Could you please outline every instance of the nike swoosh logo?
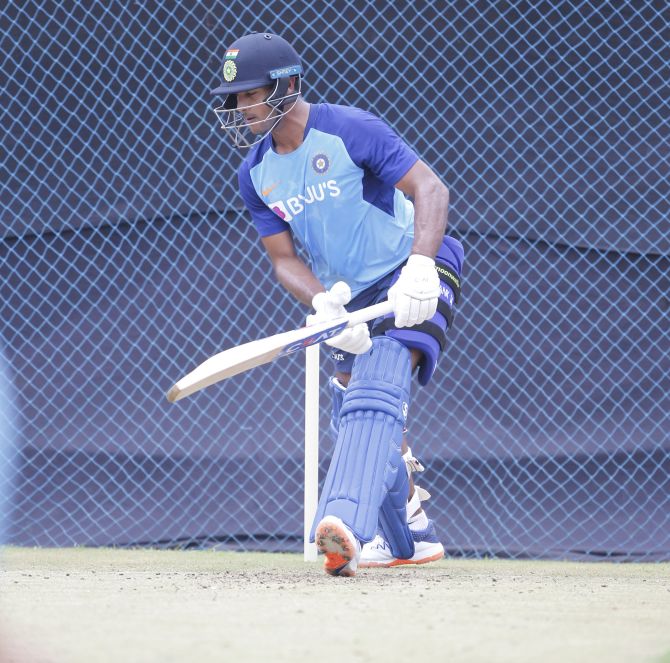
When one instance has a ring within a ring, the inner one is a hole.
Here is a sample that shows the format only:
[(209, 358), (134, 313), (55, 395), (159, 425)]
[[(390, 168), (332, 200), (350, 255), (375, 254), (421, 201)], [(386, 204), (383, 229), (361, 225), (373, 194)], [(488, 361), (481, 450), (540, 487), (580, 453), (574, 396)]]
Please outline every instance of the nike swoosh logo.
[(275, 183), (261, 191), (262, 196), (268, 196), (279, 184), (280, 183)]

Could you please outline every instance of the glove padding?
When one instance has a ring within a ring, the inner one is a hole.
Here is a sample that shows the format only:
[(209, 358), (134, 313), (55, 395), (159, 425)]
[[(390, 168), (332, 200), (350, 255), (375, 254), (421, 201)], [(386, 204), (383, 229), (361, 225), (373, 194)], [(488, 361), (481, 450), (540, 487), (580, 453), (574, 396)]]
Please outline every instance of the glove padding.
[(403, 268), (397, 281), (388, 291), (388, 299), (392, 304), (395, 317), (395, 326), (400, 327), (408, 327), (419, 324), (430, 318), (435, 314), (440, 293), (440, 281), (433, 259), (422, 255), (412, 254)]
[[(341, 281), (334, 284), (330, 290), (316, 294), (311, 302), (316, 312), (307, 316), (306, 322), (307, 326), (329, 321), (347, 315), (347, 310), (343, 307), (351, 300), (351, 292), (349, 286)], [(353, 354), (361, 354), (367, 352), (372, 344), (367, 323), (362, 323), (346, 329), (336, 336), (324, 341), (329, 345)]]

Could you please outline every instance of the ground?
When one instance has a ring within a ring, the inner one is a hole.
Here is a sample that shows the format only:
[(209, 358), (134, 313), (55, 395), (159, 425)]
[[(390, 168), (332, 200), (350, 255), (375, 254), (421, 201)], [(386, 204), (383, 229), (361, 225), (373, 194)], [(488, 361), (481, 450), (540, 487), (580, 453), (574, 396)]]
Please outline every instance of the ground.
[(0, 661), (20, 663), (70, 663), (104, 661), (150, 662), (190, 661), (355, 662), (540, 662), (545, 663), (630, 662), (670, 663), (670, 567), (666, 564), (631, 564), (451, 559), (419, 567), (360, 570), (354, 579), (325, 576), (319, 564), (304, 562), (300, 555), (201, 551), (7, 548), (0, 553)]

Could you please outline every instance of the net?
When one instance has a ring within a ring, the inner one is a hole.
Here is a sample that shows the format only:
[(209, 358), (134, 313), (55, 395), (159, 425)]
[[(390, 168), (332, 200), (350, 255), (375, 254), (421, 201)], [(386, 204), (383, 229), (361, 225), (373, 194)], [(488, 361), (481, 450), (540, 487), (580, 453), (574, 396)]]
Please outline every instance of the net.
[[(327, 0), (318, 7), (302, 0), (277, 2), (260, 10), (245, 3), (61, 3), (34, 1), (7, 3), (0, 15), (3, 91), (0, 330), (19, 414), (4, 428), (18, 450), (18, 477), (8, 498), (11, 542), (24, 545), (216, 545), (238, 549), (299, 550), (302, 533), (304, 359), (296, 355), (254, 370), (171, 406), (163, 395), (177, 378), (223, 348), (301, 325), (306, 312), (280, 291), (240, 201), (235, 174), (240, 161), (219, 131), (208, 91), (218, 84), (225, 46), (242, 33), (267, 29), (289, 37), (306, 62), (306, 100), (358, 105), (385, 118), (450, 185), (450, 229), (465, 244), (464, 296), (445, 356), (430, 387), (415, 388), (409, 443), (428, 469), (419, 481), (434, 495), (427, 507), (449, 552), (455, 555), (632, 559), (670, 559), (670, 346), (668, 339), (670, 252), (669, 10), (665, 2), (420, 2), (365, 2)], [(328, 395), (322, 397), (322, 474), (330, 457)]]

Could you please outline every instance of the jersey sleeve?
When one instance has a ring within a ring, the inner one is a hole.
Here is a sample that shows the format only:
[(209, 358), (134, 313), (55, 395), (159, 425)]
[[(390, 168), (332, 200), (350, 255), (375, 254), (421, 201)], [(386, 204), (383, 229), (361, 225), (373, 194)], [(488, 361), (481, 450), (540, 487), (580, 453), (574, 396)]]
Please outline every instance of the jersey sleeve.
[(255, 189), (251, 177), (249, 164), (245, 161), (240, 168), (238, 172), (238, 181), (239, 189), (245, 205), (260, 236), (263, 237), (279, 233), (290, 229), (289, 224), (277, 216), (261, 199)]
[(347, 113), (348, 117), (341, 134), (347, 147), (347, 151), (354, 162), (370, 170), (378, 179), (387, 184), (395, 186), (420, 158), (399, 135), (385, 122), (373, 114), (356, 108), (349, 108)]

